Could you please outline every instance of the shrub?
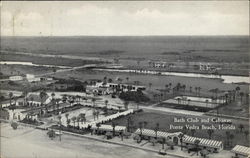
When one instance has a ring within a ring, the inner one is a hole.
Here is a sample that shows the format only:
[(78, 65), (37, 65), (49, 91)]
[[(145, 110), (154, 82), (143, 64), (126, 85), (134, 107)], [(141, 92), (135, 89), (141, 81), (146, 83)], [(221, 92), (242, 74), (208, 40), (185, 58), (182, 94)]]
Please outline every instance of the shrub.
[(11, 126), (15, 131), (17, 129), (18, 125), (16, 122), (12, 122), (11, 125)]

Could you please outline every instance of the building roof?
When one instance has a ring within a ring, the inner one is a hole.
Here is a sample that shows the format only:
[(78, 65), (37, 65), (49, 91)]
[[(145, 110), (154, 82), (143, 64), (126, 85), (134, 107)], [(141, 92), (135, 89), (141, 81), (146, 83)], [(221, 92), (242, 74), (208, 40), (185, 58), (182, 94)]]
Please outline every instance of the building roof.
[[(99, 130), (109, 131), (113, 131), (113, 129), (112, 125), (106, 125), (102, 124), (99, 128)], [(125, 131), (126, 129), (126, 127), (124, 126), (115, 126), (115, 131), (123, 131), (121, 130)], [(91, 128), (96, 129), (97, 129), (97, 126), (94, 126)]]
[(42, 99), (41, 98), (39, 95), (34, 94), (30, 94), (27, 98), (28, 101), (32, 101), (33, 98), (33, 101), (38, 102), (45, 102), (49, 97), (50, 96), (46, 95), (47, 96)]
[(202, 138), (194, 137), (186, 135), (183, 137), (183, 142), (186, 143), (194, 144), (195, 140), (200, 140), (200, 141), (199, 145), (202, 146), (210, 147), (215, 148), (222, 148), (222, 141), (213, 140)]
[(231, 150), (231, 152), (246, 156), (250, 156), (250, 148), (245, 146), (237, 145)]
[[(157, 131), (157, 137), (168, 138), (166, 137), (173, 136), (178, 136), (182, 133), (180, 132), (170, 133), (161, 131)], [(155, 135), (156, 135), (154, 130), (148, 129), (142, 129), (142, 135), (146, 136), (155, 137)], [(135, 132), (135, 134), (141, 134), (141, 130), (138, 128)]]

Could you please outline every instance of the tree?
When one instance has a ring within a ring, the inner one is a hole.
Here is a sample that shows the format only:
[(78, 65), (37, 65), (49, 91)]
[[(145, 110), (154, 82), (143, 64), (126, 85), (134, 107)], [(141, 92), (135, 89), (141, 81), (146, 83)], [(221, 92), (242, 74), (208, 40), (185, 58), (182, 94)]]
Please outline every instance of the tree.
[(39, 95), (41, 100), (41, 106), (43, 106), (45, 100), (44, 100), (46, 96), (47, 98), (47, 93), (43, 90), (44, 91), (41, 91)]
[(113, 132), (113, 136), (115, 136), (115, 128), (117, 125), (113, 120), (112, 124)]
[(149, 83), (149, 89), (151, 89), (152, 85), (152, 83)]
[(130, 132), (131, 124), (131, 120), (132, 122), (130, 115), (127, 119), (127, 131)]
[(243, 124), (239, 124), (238, 128), (240, 129), (240, 132), (242, 132), (244, 128), (244, 125)]
[(129, 77), (126, 77), (127, 83), (129, 81)]
[(246, 131), (244, 131), (245, 136), (247, 141), (249, 141), (249, 136), (248, 138), (249, 132), (247, 129)]
[(198, 151), (199, 147), (200, 141), (201, 140), (198, 139), (194, 140), (194, 144), (197, 152), (197, 157), (198, 155), (198, 153), (199, 149)]
[(229, 137), (231, 141), (231, 146), (233, 146), (233, 143), (234, 135), (232, 134), (231, 133)]
[(98, 123), (96, 124), (97, 130), (97, 135), (99, 133), (99, 129), (101, 125), (102, 124)]
[(69, 115), (68, 113), (65, 114), (67, 125), (68, 126), (69, 126), (68, 122), (69, 118), (68, 119)]
[(51, 95), (52, 99), (54, 99), (55, 95), (54, 91)]
[(154, 129), (155, 133), (155, 136), (157, 140), (157, 133), (159, 129), (159, 123), (156, 123), (156, 125)]
[(13, 92), (9, 92), (9, 97), (10, 101), (9, 99), (10, 103), (10, 107), (11, 106), (13, 97)]
[(140, 135), (142, 137), (143, 124), (143, 122), (139, 122)]
[(96, 98), (92, 98), (92, 103), (94, 108), (95, 108), (95, 104)]
[(208, 99), (205, 100), (206, 104), (206, 108), (208, 108), (208, 101), (209, 103)]
[(60, 133), (59, 135), (59, 139), (61, 142), (61, 123), (62, 125), (61, 121), (61, 117), (62, 119), (61, 115), (58, 116), (59, 124)]
[(105, 107), (107, 110), (108, 106), (108, 102), (110, 101), (106, 100), (105, 101)]
[(86, 114), (84, 113), (80, 113), (79, 115), (81, 123), (85, 122), (84, 123), (85, 125), (86, 121)]
[(241, 92), (239, 94), (240, 96), (241, 104), (241, 106), (243, 102), (243, 98), (244, 94), (245, 93)]
[(181, 145), (181, 150), (183, 150), (183, 140), (184, 134), (182, 132), (179, 136)]
[(191, 129), (191, 136), (195, 136), (193, 135), (197, 132), (196, 131), (195, 129)]
[(77, 118), (74, 116), (70, 119), (73, 121), (74, 126), (75, 128), (75, 123)]
[(78, 129), (80, 129), (80, 125), (79, 124), (81, 119), (80, 116), (78, 116), (76, 117), (77, 125)]
[(130, 102), (126, 101), (124, 103), (124, 109), (127, 110), (128, 110), (128, 107), (129, 103)]
[(212, 137), (213, 132), (214, 134), (214, 130), (210, 129), (208, 129), (207, 132), (209, 136), (209, 139), (213, 138)]
[(18, 125), (16, 122), (12, 122), (11, 125), (11, 126), (15, 131), (17, 129)]
[(179, 105), (181, 102), (181, 98), (178, 97), (177, 100)]

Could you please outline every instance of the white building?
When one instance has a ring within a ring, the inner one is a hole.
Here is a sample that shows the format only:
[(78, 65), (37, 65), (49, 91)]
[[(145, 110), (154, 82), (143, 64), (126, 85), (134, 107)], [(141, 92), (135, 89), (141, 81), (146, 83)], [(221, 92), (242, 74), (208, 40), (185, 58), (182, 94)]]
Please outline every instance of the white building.
[(23, 80), (23, 77), (21, 76), (11, 76), (10, 75), (9, 80), (14, 81), (18, 81)]

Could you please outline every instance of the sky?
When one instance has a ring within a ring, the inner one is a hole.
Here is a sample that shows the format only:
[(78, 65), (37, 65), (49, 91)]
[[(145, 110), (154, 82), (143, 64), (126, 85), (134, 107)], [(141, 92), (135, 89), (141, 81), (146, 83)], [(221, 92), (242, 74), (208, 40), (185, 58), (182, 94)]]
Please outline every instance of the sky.
[(159, 35), (249, 35), (249, 1), (122, 1), (118, 2), (110, 1), (61, 1), (42, 2), (34, 1), (23, 1), (19, 2), (11, 1), (1, 1), (1, 36), (85, 36), (136, 36)]

